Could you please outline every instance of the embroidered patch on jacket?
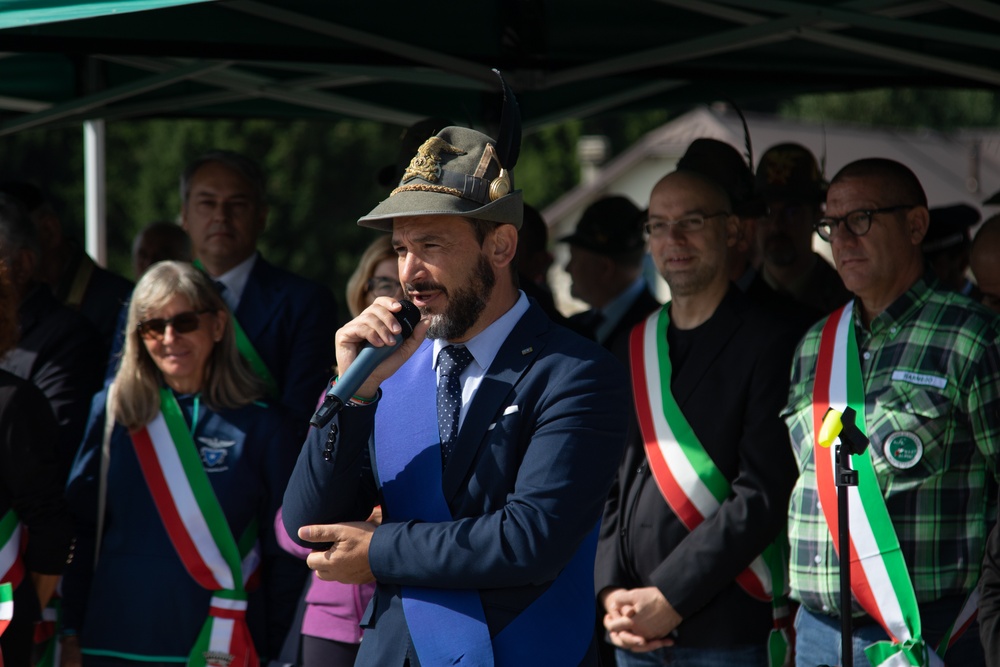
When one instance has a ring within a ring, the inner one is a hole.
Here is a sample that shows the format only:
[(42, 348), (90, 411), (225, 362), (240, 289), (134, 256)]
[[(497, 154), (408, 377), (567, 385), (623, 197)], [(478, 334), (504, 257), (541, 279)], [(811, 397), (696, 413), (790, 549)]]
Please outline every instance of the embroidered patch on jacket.
[(915, 433), (908, 431), (897, 431), (890, 434), (885, 440), (883, 448), (883, 453), (888, 462), (895, 468), (904, 470), (912, 468), (918, 464), (923, 454), (923, 445), (920, 439)]
[(224, 465), (228, 454), (228, 448), (236, 445), (235, 440), (222, 440), (218, 438), (201, 436), (197, 440), (206, 446), (200, 447), (200, 455), (207, 472), (221, 472), (227, 470), (228, 466)]

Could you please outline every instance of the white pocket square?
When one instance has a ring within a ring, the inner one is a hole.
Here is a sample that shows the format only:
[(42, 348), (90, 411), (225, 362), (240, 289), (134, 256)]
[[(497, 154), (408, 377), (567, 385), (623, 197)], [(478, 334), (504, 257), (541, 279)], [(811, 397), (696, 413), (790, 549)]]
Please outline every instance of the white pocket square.
[[(519, 412), (519, 405), (511, 405), (504, 410), (502, 416), (505, 416)], [(496, 426), (498, 422), (494, 422), (488, 427), (488, 431), (493, 430)]]

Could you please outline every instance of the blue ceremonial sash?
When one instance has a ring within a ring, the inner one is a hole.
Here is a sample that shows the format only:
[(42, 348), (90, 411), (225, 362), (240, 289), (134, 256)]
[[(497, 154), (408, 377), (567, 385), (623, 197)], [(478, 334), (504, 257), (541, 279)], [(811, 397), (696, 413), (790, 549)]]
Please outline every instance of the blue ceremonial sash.
[[(578, 665), (585, 656), (592, 640), (595, 610), (593, 576), (598, 530), (596, 525), (552, 584), (491, 641), (478, 590), (402, 586), (403, 611), (417, 655), (422, 665), (465, 665), (512, 667), (531, 665)], [(445, 522), (453, 519), (442, 491), (441, 455), (436, 402), (436, 376), (432, 366), (433, 342), (426, 339), (416, 353), (384, 384), (375, 423), (375, 457), (389, 521)]]

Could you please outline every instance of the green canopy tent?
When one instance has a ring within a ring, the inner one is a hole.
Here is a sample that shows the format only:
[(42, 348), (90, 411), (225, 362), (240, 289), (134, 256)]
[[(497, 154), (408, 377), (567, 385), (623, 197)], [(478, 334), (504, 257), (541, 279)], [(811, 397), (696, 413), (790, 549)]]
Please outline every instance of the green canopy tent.
[(490, 68), (499, 67), (518, 93), (527, 127), (624, 107), (685, 107), (725, 95), (740, 102), (810, 91), (886, 86), (1000, 87), (1000, 5), (982, 0), (797, 0), (510, 0), (350, 3), (321, 0), (223, 0), (208, 2), (157, 0), (0, 0), (0, 135), (55, 121), (173, 115), (218, 116), (357, 116), (401, 124), (432, 114), (480, 122), (486, 94), (495, 91)]
[(348, 3), (325, 0), (222, 0), (202, 2), (159, 0), (0, 0), (0, 136), (55, 123), (162, 116), (231, 117), (362, 117), (404, 126), (425, 116), (444, 116), (472, 125), (490, 124), (497, 87), (489, 68), (499, 67), (519, 97), (526, 131), (557, 121), (621, 109), (680, 108), (725, 97), (746, 105), (805, 92), (853, 89), (877, 86), (1000, 88), (1000, 5), (982, 0), (673, 0), (508, 0)]

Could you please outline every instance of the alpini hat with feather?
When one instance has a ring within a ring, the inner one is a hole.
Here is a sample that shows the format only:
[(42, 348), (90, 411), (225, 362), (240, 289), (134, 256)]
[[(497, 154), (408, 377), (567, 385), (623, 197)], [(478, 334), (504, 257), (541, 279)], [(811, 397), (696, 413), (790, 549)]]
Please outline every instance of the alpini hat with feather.
[(497, 70), (493, 70), (499, 78), (503, 91), (503, 107), (497, 141), (478, 131), (460, 127), (446, 127), (423, 143), (407, 167), (399, 184), (386, 199), (358, 221), (359, 225), (391, 232), (393, 219), (402, 216), (452, 215), (514, 225), (520, 229), (523, 212), (522, 191), (514, 189), (513, 170), (519, 153), (521, 133), (519, 111), (513, 94)]

